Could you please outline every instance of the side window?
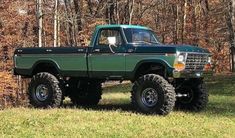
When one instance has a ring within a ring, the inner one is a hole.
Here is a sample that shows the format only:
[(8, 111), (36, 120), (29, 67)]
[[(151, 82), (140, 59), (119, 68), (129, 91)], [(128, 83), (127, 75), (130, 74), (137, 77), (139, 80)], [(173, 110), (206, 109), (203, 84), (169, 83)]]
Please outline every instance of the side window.
[(120, 31), (118, 30), (104, 29), (105, 30), (101, 30), (98, 40), (98, 45), (103, 46), (107, 46), (109, 45), (108, 41), (108, 37), (115, 37), (116, 39), (116, 44), (117, 46), (121, 46), (123, 42), (122, 39)]

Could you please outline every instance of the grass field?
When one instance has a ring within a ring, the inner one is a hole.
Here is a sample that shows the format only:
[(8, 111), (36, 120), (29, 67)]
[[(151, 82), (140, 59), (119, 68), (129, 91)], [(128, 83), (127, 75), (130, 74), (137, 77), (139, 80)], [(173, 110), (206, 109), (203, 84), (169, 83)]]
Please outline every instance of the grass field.
[(173, 111), (170, 115), (164, 117), (155, 115), (143, 115), (135, 113), (130, 103), (130, 84), (126, 84), (106, 87), (104, 90), (103, 99), (98, 107), (87, 109), (81, 107), (77, 108), (69, 106), (69, 104), (63, 108), (59, 109), (54, 109), (42, 110), (23, 108), (17, 108), (7, 109), (0, 111), (0, 137), (50, 137), (111, 137), (201, 137), (222, 137), (235, 138), (235, 76), (217, 76), (206, 80), (207, 81), (210, 97), (210, 101), (207, 108), (203, 112), (197, 113), (177, 111)]

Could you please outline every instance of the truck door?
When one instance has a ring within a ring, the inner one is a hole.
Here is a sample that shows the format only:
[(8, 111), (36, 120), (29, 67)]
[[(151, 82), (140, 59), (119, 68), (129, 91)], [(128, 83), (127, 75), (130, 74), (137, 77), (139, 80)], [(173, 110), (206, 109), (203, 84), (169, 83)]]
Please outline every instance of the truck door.
[[(120, 28), (104, 28), (99, 30), (95, 43), (91, 52), (90, 53), (88, 58), (89, 62), (89, 69), (91, 72), (92, 77), (103, 78), (116, 79), (120, 79), (124, 77), (125, 73), (125, 47), (124, 45), (123, 36)], [(115, 42), (115, 44), (110, 46), (109, 39), (113, 39)]]

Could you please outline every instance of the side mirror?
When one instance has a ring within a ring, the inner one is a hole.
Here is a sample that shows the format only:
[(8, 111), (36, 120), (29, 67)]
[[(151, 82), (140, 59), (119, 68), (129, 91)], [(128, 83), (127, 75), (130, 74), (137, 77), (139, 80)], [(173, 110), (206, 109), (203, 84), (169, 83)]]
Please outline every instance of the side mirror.
[(108, 40), (109, 45), (111, 45), (115, 46), (116, 44), (116, 37), (109, 37), (107, 38)]

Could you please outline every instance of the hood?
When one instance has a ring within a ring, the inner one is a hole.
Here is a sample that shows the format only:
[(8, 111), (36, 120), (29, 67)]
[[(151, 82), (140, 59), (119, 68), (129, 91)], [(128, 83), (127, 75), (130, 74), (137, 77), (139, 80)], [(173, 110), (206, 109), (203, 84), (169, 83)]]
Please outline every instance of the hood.
[[(173, 47), (177, 50), (175, 51), (184, 52), (190, 52), (205, 53), (211, 53), (206, 49), (204, 49), (197, 46), (185, 45), (168, 45), (169, 47)], [(167, 46), (166, 44), (165, 46)]]
[(207, 54), (211, 53), (206, 49), (201, 48), (196, 46), (186, 45), (140, 45), (142, 46), (138, 45), (134, 45), (135, 47), (135, 52), (140, 53), (168, 53), (185, 52), (191, 52), (204, 53), (209, 53)]

